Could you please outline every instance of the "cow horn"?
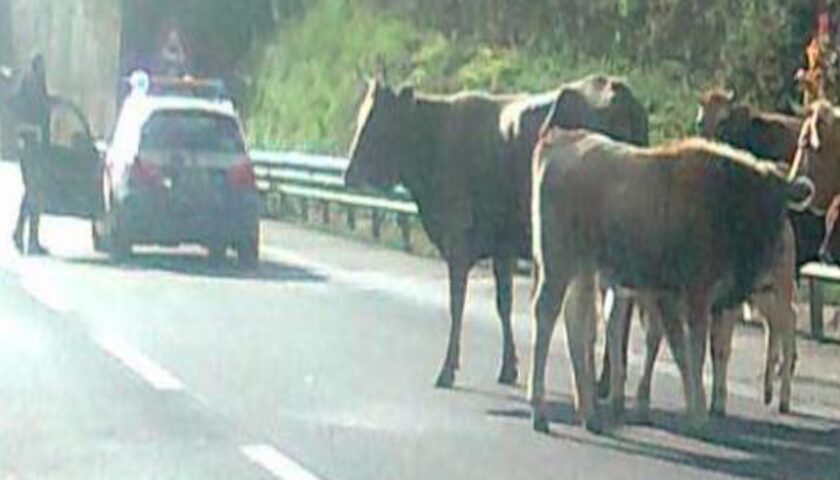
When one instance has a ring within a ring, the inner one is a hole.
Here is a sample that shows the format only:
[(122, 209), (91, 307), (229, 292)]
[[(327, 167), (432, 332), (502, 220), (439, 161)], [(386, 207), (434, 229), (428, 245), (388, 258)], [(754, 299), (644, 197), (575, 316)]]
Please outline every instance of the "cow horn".
[(723, 93), (725, 99), (730, 102), (734, 101), (736, 96), (735, 91), (732, 89), (724, 89), (722, 93)]

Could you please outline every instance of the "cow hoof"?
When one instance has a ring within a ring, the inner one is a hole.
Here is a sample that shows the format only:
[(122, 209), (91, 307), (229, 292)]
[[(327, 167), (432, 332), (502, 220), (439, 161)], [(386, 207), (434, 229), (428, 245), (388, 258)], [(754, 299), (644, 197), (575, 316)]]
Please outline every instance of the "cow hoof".
[(548, 434), (550, 433), (549, 423), (548, 419), (545, 415), (538, 412), (533, 412), (532, 417), (532, 424), (533, 430), (539, 433)]
[(651, 411), (649, 405), (647, 406), (637, 406), (634, 412), (635, 422), (641, 425), (652, 425), (652, 418)]
[(605, 399), (609, 396), (610, 390), (610, 381), (609, 376), (603, 374), (596, 386), (596, 394), (599, 399)]
[(622, 427), (625, 423), (626, 418), (624, 408), (620, 411), (616, 411), (611, 408), (608, 417), (604, 423), (604, 430), (614, 430)]
[(584, 428), (591, 433), (598, 435), (603, 434), (607, 430), (605, 422), (598, 416), (594, 416), (583, 420), (583, 424)]
[(624, 397), (616, 398), (610, 399), (609, 404), (609, 411), (610, 419), (611, 423), (618, 422), (622, 422), (625, 416), (626, 410)]
[(779, 413), (783, 414), (787, 414), (791, 413), (791, 408), (789, 402), (780, 402), (779, 407)]
[(698, 415), (689, 415), (687, 425), (688, 431), (693, 434), (697, 436), (701, 436), (705, 435), (708, 431), (709, 423), (709, 417), (706, 415)]
[(498, 379), (499, 384), (512, 386), (515, 385), (518, 379), (518, 369), (514, 366), (503, 366), (499, 374)]
[(765, 390), (764, 395), (764, 404), (769, 406), (772, 402), (773, 395), (772, 390)]
[(442, 389), (450, 389), (454, 386), (455, 375), (453, 370), (445, 369), (440, 372), (440, 373), (436, 381), (435, 387)]

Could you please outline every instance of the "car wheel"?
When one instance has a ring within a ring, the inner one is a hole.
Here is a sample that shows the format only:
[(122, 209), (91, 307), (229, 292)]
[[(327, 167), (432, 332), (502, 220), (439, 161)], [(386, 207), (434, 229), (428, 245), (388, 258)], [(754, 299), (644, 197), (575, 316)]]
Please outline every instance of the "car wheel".
[(226, 259), (227, 253), (227, 246), (220, 244), (212, 244), (207, 246), (206, 246), (208, 253), (208, 258), (209, 262), (213, 265), (222, 265)]
[(98, 253), (107, 253), (107, 246), (102, 234), (101, 229), (101, 221), (96, 219), (91, 221), (91, 231), (93, 246), (94, 250)]
[(112, 259), (116, 261), (123, 261), (131, 257), (133, 246), (131, 241), (127, 234), (124, 223), (125, 221), (118, 209), (112, 211), (109, 247), (109, 252)]
[(239, 242), (236, 247), (237, 261), (240, 267), (248, 269), (256, 269), (259, 264), (259, 234), (255, 232), (255, 234)]

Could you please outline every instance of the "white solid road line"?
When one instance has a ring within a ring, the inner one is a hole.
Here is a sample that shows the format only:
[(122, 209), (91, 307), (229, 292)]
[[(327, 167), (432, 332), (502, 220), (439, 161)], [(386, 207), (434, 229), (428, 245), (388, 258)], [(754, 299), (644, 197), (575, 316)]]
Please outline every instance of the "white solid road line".
[(241, 453), (250, 460), (279, 478), (286, 480), (320, 480), (317, 476), (307, 470), (295, 461), (283, 454), (275, 448), (269, 445), (263, 444), (249, 445), (240, 447)]
[(162, 391), (182, 391), (184, 387), (181, 381), (137, 350), (121, 339), (112, 335), (104, 335), (97, 338), (97, 342), (104, 351), (121, 362), (157, 390)]

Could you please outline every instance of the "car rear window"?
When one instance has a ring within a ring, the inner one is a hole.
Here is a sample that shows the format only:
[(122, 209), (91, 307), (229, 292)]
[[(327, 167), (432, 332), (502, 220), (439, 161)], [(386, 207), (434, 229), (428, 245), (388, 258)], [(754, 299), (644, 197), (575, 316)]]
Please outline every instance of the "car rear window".
[(152, 115), (142, 128), (140, 148), (144, 150), (167, 150), (171, 149), (201, 151), (219, 153), (242, 153), (245, 149), (237, 122), (232, 118), (228, 116), (205, 112), (191, 111), (162, 111)]

